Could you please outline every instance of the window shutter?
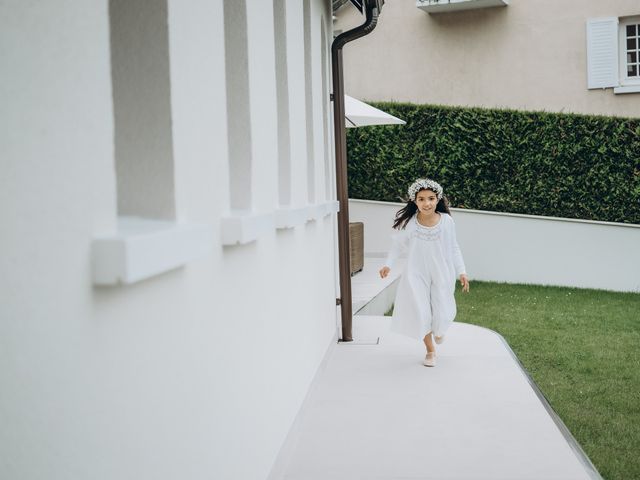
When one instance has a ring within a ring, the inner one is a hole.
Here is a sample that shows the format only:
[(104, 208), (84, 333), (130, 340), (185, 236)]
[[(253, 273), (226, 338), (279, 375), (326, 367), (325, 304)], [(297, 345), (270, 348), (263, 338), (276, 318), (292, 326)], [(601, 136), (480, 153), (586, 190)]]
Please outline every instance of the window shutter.
[(615, 87), (619, 86), (618, 73), (618, 18), (614, 17), (590, 19), (587, 22), (587, 51), (588, 85), (588, 89)]

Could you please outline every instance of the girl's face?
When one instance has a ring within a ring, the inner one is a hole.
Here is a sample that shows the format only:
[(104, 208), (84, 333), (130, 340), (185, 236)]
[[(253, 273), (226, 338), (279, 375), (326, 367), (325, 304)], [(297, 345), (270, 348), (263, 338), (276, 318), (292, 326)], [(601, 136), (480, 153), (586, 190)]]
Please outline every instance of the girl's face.
[(416, 194), (416, 198), (414, 202), (417, 206), (419, 210), (425, 214), (430, 214), (434, 212), (438, 202), (437, 195), (433, 191), (429, 190), (423, 189)]

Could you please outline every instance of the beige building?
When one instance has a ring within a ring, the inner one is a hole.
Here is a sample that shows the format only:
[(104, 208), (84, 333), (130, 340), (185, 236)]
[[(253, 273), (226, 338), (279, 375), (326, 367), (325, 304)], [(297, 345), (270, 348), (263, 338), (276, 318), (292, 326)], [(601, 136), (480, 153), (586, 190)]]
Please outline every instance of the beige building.
[[(366, 38), (344, 49), (345, 91), (352, 96), (367, 100), (390, 100), (415, 103), (508, 108), (636, 117), (640, 116), (640, 3), (636, 0), (488, 0), (396, 0), (387, 2), (377, 28)], [(345, 30), (362, 20), (358, 11), (346, 3), (335, 14), (335, 31)], [(502, 6), (480, 8), (488, 3)]]

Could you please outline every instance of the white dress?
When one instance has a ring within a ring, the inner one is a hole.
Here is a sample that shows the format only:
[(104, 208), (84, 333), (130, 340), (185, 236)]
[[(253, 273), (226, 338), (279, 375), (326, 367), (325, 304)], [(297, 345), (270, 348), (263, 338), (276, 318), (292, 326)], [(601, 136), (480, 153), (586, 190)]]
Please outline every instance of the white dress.
[(394, 261), (402, 254), (407, 252), (407, 263), (406, 268), (399, 282), (390, 330), (417, 339), (422, 340), (427, 333), (432, 332), (437, 336), (442, 336), (456, 317), (456, 306), (454, 297), (455, 283), (458, 276), (466, 271), (462, 255), (456, 239), (455, 226), (452, 216), (440, 212), (440, 220), (434, 227), (427, 227), (417, 223), (417, 213), (410, 219), (405, 229), (401, 230), (393, 237), (392, 245), (384, 265), (393, 268)]

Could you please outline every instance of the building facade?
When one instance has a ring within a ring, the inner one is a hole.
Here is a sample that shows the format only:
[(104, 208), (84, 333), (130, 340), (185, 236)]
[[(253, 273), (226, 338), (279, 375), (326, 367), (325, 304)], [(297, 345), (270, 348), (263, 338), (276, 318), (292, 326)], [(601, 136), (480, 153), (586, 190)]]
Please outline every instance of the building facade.
[[(603, 2), (599, 0), (408, 0), (387, 2), (377, 27), (367, 38), (344, 52), (345, 92), (360, 99), (465, 106), (635, 117), (640, 116), (640, 5), (634, 0)], [(348, 4), (336, 11), (335, 31), (347, 29), (358, 21), (359, 13)], [(489, 4), (502, 5), (497, 7), (461, 9)]]
[(194, 0), (186, 2), (169, 0), (70, 1), (64, 2), (4, 2), (0, 7), (2, 142), (0, 189), (2, 214), (0, 308), (0, 477), (10, 479), (218, 478), (266, 479), (323, 357), (338, 337), (336, 213), (330, 86), (331, 3), (327, 0)]

